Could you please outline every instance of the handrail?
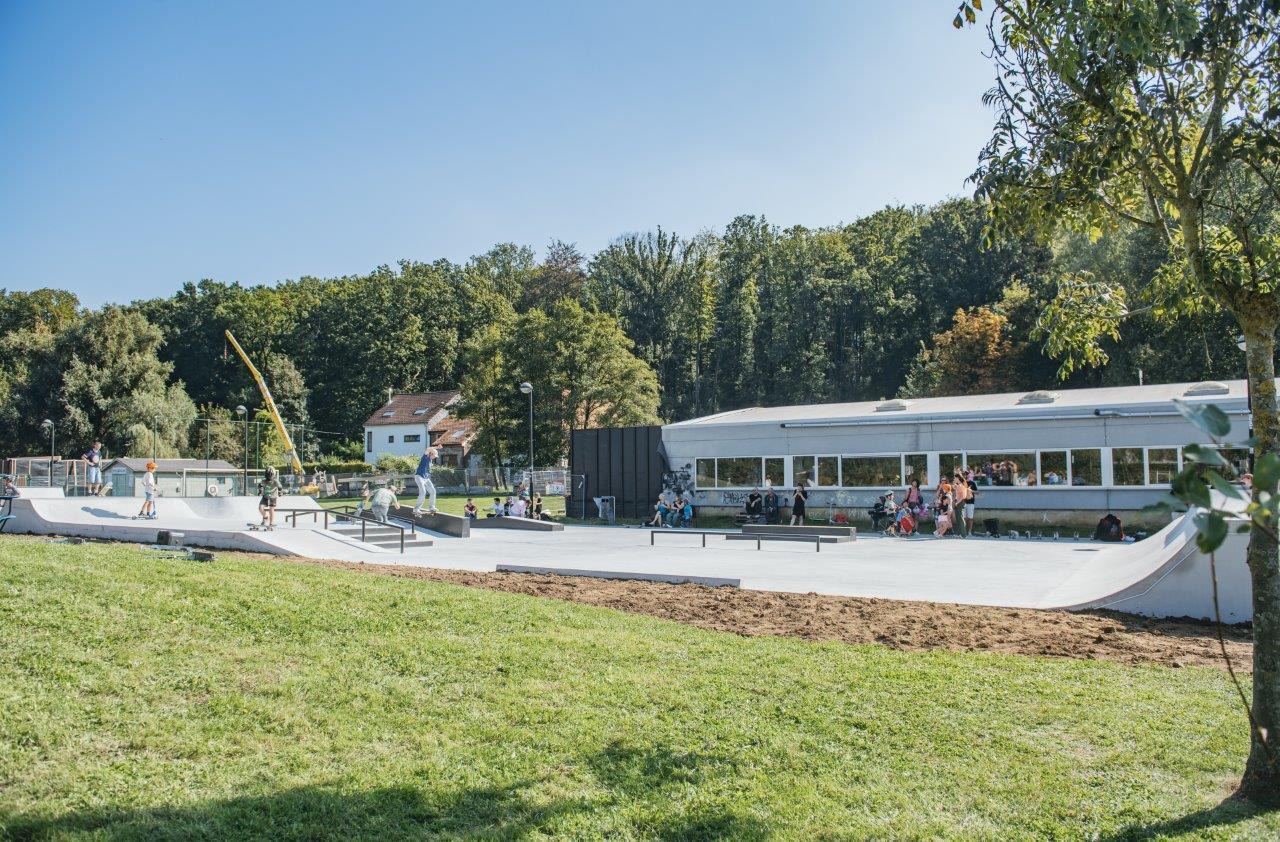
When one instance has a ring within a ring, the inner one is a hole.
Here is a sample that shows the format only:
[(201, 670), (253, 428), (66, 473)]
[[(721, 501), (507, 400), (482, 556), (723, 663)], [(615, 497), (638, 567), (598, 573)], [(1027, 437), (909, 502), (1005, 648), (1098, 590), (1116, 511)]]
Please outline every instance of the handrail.
[[(381, 521), (362, 512), (358, 513), (354, 507), (348, 504), (331, 508), (324, 508), (326, 520), (325, 528), (328, 529), (328, 514), (332, 512), (335, 516), (344, 515), (353, 520), (359, 520), (361, 524), (361, 543), (366, 541), (367, 523), (373, 523), (379, 526), (386, 526), (399, 530), (400, 536), (400, 552), (404, 554), (405, 544), (405, 527), (389, 521)], [(416, 527), (410, 521), (409, 532), (416, 535)]]

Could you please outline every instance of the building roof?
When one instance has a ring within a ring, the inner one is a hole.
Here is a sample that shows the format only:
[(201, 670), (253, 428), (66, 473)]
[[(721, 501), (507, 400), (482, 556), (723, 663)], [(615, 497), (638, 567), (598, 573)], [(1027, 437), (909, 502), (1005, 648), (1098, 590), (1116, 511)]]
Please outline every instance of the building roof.
[(460, 446), (465, 453), (470, 447), (471, 443), (475, 436), (475, 424), (472, 419), (462, 418), (452, 415), (448, 415), (430, 428), (430, 432), (435, 435), (437, 447)]
[(1174, 399), (1217, 404), (1227, 411), (1244, 411), (1246, 403), (1246, 380), (1234, 380), (1079, 389), (1069, 389), (966, 396), (896, 399), (873, 401), (738, 409), (670, 424), (668, 429), (770, 423), (782, 425), (888, 423), (915, 423), (934, 419), (976, 417), (1013, 418), (1118, 412), (1172, 412)]
[[(160, 458), (155, 460), (159, 472), (173, 472), (185, 470), (198, 470), (203, 471), (206, 467), (212, 471), (240, 471), (228, 461), (215, 459), (207, 461), (203, 459)], [(144, 472), (150, 459), (146, 457), (119, 457), (106, 462), (103, 469), (116, 465), (123, 465), (135, 472)]]
[(364, 422), (364, 426), (377, 426), (411, 424), (428, 424), (439, 411), (459, 400), (460, 390), (445, 390), (422, 393), (408, 393), (394, 394), (391, 399), (376, 411)]

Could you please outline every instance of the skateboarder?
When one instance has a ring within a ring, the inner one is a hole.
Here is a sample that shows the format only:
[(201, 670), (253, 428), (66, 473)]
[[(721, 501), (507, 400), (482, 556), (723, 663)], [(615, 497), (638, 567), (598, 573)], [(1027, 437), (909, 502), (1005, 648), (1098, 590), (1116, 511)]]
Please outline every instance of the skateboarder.
[(436, 514), (437, 492), (431, 478), (431, 470), (433, 462), (438, 456), (438, 450), (433, 446), (428, 446), (424, 452), (413, 478), (418, 490), (418, 495), (413, 512), (414, 516), (422, 514), (422, 507), (425, 499), (429, 494), (429, 513)]
[(102, 445), (101, 441), (95, 441), (90, 449), (81, 455), (86, 463), (86, 493), (91, 496), (99, 495), (102, 489), (101, 456)]
[(392, 507), (399, 509), (400, 507), (395, 492), (383, 484), (375, 490), (371, 499), (371, 508), (374, 518), (382, 523), (387, 523), (389, 511)]
[(267, 466), (264, 478), (258, 485), (258, 490), (260, 494), (259, 511), (262, 519), (260, 524), (269, 529), (274, 529), (274, 519), (278, 500), (282, 487), (274, 467)]
[(157, 515), (155, 504), (157, 488), (155, 473), (157, 466), (154, 461), (148, 461), (145, 466), (146, 470), (142, 479), (142, 485), (144, 493), (144, 501), (141, 509), (135, 519), (156, 519)]

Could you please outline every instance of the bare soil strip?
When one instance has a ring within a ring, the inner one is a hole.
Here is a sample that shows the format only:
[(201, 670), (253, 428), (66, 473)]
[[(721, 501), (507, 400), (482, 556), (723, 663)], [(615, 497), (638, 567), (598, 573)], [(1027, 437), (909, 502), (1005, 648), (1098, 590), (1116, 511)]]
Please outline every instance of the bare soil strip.
[[(663, 618), (707, 629), (749, 636), (789, 636), (815, 641), (838, 641), (855, 644), (879, 644), (906, 651), (941, 649), (1113, 661), (1132, 665), (1201, 666), (1224, 668), (1213, 624), (1190, 620), (1155, 620), (1114, 612), (1066, 612), (772, 592), (566, 576), (476, 572), (292, 558), (292, 561), (411, 579), (421, 579), (563, 600)], [(1253, 651), (1249, 628), (1224, 627), (1227, 649), (1237, 670), (1248, 671)]]

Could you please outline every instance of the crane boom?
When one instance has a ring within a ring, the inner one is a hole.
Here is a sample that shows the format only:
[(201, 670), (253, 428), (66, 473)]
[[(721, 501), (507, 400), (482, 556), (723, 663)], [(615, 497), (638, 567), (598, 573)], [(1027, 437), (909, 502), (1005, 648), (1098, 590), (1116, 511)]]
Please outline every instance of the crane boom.
[(230, 343), (249, 370), (259, 389), (277, 430), (286, 448), (288, 457), (296, 474), (301, 477), (303, 473), (303, 468), (292, 441), (268, 388), (265, 379), (251, 361), (229, 329), (224, 332)]

